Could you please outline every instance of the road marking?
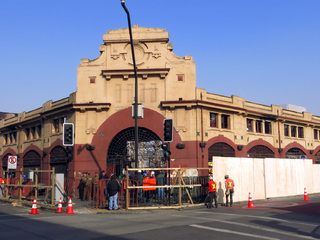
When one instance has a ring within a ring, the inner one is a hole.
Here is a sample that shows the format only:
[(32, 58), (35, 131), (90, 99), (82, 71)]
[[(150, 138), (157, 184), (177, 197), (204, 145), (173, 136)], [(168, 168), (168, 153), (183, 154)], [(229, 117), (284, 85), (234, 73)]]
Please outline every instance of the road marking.
[[(317, 239), (310, 236), (305, 235), (301, 235), (293, 233), (287, 232), (281, 230), (277, 230), (272, 228), (267, 228), (258, 226), (254, 226), (242, 223), (235, 222), (231, 222), (230, 220), (227, 221), (209, 218), (200, 217), (196, 217), (188, 216), (188, 218), (191, 218), (204, 220), (218, 222), (233, 225), (241, 226), (243, 227), (255, 229), (263, 231), (275, 233), (285, 235), (292, 236), (297, 238), (308, 239)], [(240, 216), (244, 216), (246, 215), (231, 214), (239, 217)], [(273, 218), (273, 220), (278, 220), (274, 218)], [(250, 217), (254, 217), (256, 216), (252, 216)], [(222, 215), (227, 215), (225, 214), (224, 214)], [(289, 223), (291, 223), (290, 221)]]
[(302, 225), (310, 226), (314, 227), (318, 227), (319, 225), (320, 224), (309, 222), (304, 222), (291, 220), (287, 220), (278, 218), (269, 217), (259, 216), (249, 215), (235, 214), (227, 213), (209, 212), (198, 212), (196, 213), (207, 214), (225, 215), (240, 217), (239, 216), (254, 218), (269, 220), (273, 220), (281, 222), (290, 223), (294, 223)]
[(251, 234), (239, 232), (223, 229), (214, 228), (210, 227), (203, 226), (195, 224), (191, 225), (188, 225), (192, 227), (204, 229), (214, 231), (227, 233), (232, 234), (240, 235), (245, 236), (262, 239), (275, 240), (281, 240), (277, 238), (266, 237), (258, 235)]

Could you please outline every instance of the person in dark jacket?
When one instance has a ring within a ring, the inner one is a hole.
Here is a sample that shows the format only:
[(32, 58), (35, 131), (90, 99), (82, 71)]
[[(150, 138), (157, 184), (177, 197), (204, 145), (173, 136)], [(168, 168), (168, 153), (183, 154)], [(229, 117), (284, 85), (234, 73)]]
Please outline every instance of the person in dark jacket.
[(115, 209), (113, 210), (118, 210), (118, 206), (117, 202), (118, 198), (118, 192), (119, 192), (121, 188), (120, 184), (116, 179), (114, 175), (113, 176), (112, 174), (111, 179), (107, 184), (107, 189), (109, 196), (109, 210)]
[(107, 185), (108, 176), (104, 170), (102, 170), (99, 176), (99, 180), (105, 180), (105, 183), (102, 184), (106, 184), (102, 186), (106, 186), (104, 188), (105, 197), (106, 201), (108, 200), (108, 196)]
[(108, 176), (104, 170), (102, 170), (99, 176), (99, 180), (104, 179), (108, 179)]
[[(158, 175), (156, 177), (156, 182), (157, 186), (161, 186), (165, 185), (165, 177), (163, 173), (162, 172), (161, 170)], [(158, 188), (158, 199), (163, 200), (164, 198), (164, 188)]]

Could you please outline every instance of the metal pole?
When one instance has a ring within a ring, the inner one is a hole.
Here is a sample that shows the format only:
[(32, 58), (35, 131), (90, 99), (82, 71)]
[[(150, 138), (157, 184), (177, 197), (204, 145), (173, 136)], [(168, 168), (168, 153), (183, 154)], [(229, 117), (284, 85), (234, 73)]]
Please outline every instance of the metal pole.
[(127, 14), (128, 24), (130, 39), (131, 48), (132, 54), (133, 65), (134, 69), (135, 83), (135, 92), (134, 105), (134, 109), (135, 129), (135, 166), (137, 169), (138, 165), (138, 118), (137, 114), (138, 110), (138, 85), (137, 74), (135, 58), (134, 50), (134, 46), (133, 42), (131, 25), (130, 14), (126, 6), (125, 5), (125, 0), (121, 0), (121, 4)]

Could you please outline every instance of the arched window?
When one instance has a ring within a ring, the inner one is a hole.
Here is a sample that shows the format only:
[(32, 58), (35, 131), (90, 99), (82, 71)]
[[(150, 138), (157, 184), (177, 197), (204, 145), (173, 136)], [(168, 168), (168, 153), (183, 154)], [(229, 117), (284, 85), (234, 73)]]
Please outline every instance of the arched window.
[(67, 163), (68, 157), (67, 159), (67, 154), (66, 150), (62, 147), (60, 146), (56, 146), (50, 153), (50, 163), (51, 167), (55, 167), (55, 173), (63, 173), (66, 177), (67, 171)]
[[(109, 146), (107, 160), (107, 172), (109, 176), (113, 172), (117, 175), (121, 174), (126, 165), (133, 166), (135, 154), (135, 128), (127, 128), (118, 133), (112, 140)], [(138, 139), (139, 143), (138, 150), (138, 161), (139, 167), (165, 167), (166, 163), (163, 157), (163, 151), (161, 147), (162, 142), (160, 138), (153, 132), (148, 129), (139, 126), (138, 133)]]
[(231, 157), (235, 157), (235, 150), (229, 145), (225, 143), (221, 142), (217, 143), (216, 143), (210, 146), (208, 150), (208, 161), (210, 162), (212, 161), (212, 157), (215, 156)]
[(252, 147), (247, 153), (249, 158), (274, 158), (275, 156), (274, 152), (269, 148), (265, 146), (261, 145), (259, 145)]
[(288, 150), (285, 155), (285, 158), (298, 159), (302, 158), (306, 158), (306, 155), (301, 149), (297, 148), (292, 148)]

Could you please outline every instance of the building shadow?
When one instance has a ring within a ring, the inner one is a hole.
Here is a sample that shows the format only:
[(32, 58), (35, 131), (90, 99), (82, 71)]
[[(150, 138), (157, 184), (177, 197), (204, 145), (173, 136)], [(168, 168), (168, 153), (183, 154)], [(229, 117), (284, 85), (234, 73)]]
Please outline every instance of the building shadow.
[(219, 186), (217, 192), (218, 200), (218, 204), (222, 205), (223, 207), (224, 205), (224, 195), (225, 197), (224, 191), (222, 187), (222, 184), (219, 180), (219, 184), (218, 182)]

